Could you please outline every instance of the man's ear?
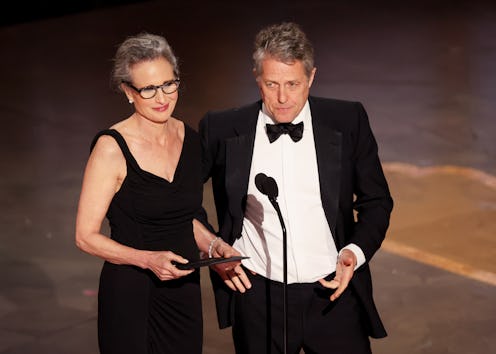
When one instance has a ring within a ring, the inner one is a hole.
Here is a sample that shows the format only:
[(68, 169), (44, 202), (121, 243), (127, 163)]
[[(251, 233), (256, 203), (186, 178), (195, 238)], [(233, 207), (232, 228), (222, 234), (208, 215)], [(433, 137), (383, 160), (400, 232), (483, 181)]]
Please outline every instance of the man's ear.
[(252, 71), (253, 74), (256, 80), (258, 81), (259, 74), (256, 69), (257, 68), (253, 68)]
[(310, 88), (313, 82), (317, 68), (316, 70), (316, 67), (314, 67), (311, 72), (309, 79), (309, 88)]

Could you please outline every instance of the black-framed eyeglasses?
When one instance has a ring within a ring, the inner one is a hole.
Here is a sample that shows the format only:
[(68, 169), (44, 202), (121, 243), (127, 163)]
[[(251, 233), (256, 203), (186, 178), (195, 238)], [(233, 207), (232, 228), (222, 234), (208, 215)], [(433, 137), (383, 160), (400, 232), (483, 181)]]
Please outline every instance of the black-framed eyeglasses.
[(137, 92), (138, 92), (141, 97), (145, 99), (149, 99), (154, 98), (157, 93), (157, 89), (161, 89), (164, 94), (171, 94), (177, 91), (179, 87), (180, 82), (179, 78), (174, 80), (166, 81), (161, 85), (157, 86), (153, 85), (147, 86), (143, 88), (138, 89), (128, 81), (123, 81), (125, 84)]

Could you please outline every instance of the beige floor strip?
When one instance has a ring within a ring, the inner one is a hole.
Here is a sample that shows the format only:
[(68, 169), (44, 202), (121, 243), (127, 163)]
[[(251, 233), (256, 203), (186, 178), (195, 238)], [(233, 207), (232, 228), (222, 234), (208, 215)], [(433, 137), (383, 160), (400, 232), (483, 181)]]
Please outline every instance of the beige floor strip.
[(496, 274), (491, 272), (480, 270), (464, 264), (456, 262), (440, 256), (392, 241), (385, 240), (381, 248), (382, 249), (388, 252), (414, 260), (426, 264), (460, 275), (479, 281), (495, 286), (496, 286)]
[(390, 172), (397, 172), (404, 173), (410, 176), (421, 176), (439, 173), (454, 174), (475, 180), (491, 188), (496, 190), (496, 176), (491, 175), (482, 171), (473, 168), (449, 165), (435, 166), (427, 166), (423, 167), (401, 162), (390, 162), (383, 165), (384, 170)]

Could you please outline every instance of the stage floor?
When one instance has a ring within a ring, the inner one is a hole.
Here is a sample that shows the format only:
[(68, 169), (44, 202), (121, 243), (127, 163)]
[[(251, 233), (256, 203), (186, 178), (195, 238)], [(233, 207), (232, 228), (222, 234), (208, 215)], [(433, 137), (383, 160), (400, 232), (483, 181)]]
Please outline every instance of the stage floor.
[[(380, 156), (396, 203), (387, 239), (371, 263), (376, 302), (390, 336), (372, 342), (375, 354), (417, 353), (487, 354), (496, 352), (496, 222), (496, 6), (489, 1), (416, 2), (407, 6), (388, 2), (364, 5), (359, 2), (314, 0), (240, 3), (227, 1), (170, 3), (157, 1), (142, 2), (0, 27), (0, 118), (1, 205), (0, 262), (0, 354), (97, 353), (96, 332), (97, 285), (101, 261), (78, 250), (74, 244), (74, 224), (83, 170), (94, 133), (130, 115), (130, 108), (124, 97), (109, 90), (111, 60), (117, 44), (127, 36), (144, 30), (166, 35), (180, 60), (182, 85), (176, 116), (195, 128), (205, 111), (228, 108), (253, 101), (259, 97), (251, 71), (252, 38), (263, 25), (284, 20), (300, 22), (315, 46), (317, 72), (311, 94), (363, 102), (379, 145)], [(207, 272), (202, 274), (205, 327), (204, 354), (233, 354), (230, 330), (218, 330)], [(215, 224), (210, 184), (205, 185), (205, 206)]]

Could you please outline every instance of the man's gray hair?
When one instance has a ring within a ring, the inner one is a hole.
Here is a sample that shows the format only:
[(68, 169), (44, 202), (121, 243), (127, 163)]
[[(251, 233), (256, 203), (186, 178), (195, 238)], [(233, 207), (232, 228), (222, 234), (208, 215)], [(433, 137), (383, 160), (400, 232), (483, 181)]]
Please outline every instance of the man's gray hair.
[(280, 24), (271, 25), (261, 30), (256, 36), (254, 44), (254, 50), (253, 54), (254, 68), (257, 76), (262, 74), (262, 61), (268, 57), (271, 57), (284, 63), (291, 64), (298, 60), (303, 63), (306, 74), (309, 78), (314, 67), (313, 47), (306, 35), (297, 24), (290, 22), (284, 22)]

